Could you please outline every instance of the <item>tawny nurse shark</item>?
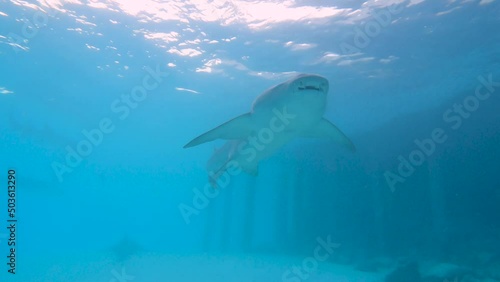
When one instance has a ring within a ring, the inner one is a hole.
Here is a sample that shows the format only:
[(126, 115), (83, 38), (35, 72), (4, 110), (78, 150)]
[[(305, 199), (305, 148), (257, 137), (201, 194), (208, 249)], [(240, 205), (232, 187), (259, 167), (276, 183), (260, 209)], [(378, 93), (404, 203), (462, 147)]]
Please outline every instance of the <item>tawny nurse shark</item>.
[(328, 138), (354, 152), (355, 147), (346, 135), (333, 124), (322, 117), (325, 111), (329, 84), (327, 79), (318, 75), (308, 74), (300, 74), (267, 90), (256, 98), (252, 106), (251, 111), (236, 117), (195, 138), (183, 147), (186, 148), (195, 146), (218, 139), (230, 140), (220, 149), (215, 151), (207, 166), (213, 181), (228, 169), (228, 164), (232, 161), (244, 171), (253, 175), (257, 174), (259, 161), (271, 155), (294, 138), (299, 137)]

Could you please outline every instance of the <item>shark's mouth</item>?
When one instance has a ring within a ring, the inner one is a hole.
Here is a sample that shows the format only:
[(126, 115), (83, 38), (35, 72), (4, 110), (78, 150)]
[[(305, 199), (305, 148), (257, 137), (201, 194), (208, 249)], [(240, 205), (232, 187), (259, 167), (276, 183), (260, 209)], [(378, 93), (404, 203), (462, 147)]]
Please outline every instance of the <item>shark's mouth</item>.
[(298, 87), (299, 90), (310, 90), (321, 91), (322, 89), (318, 87), (314, 86), (307, 86), (303, 87)]

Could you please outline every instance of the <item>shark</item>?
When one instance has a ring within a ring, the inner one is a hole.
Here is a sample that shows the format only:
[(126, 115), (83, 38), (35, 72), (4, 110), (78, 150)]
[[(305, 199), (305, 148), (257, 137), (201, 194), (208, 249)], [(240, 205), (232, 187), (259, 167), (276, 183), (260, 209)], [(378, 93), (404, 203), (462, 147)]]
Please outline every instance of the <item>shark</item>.
[(188, 148), (219, 139), (228, 140), (221, 148), (215, 150), (207, 165), (212, 185), (232, 166), (252, 175), (257, 175), (259, 162), (268, 157), (295, 138), (303, 137), (308, 138), (326, 138), (351, 151), (355, 151), (355, 147), (352, 141), (335, 125), (323, 117), (326, 109), (329, 82), (326, 78), (315, 74), (299, 74), (284, 82), (267, 89), (254, 100), (250, 111), (234, 118), (196, 137), (186, 144), (183, 148)]

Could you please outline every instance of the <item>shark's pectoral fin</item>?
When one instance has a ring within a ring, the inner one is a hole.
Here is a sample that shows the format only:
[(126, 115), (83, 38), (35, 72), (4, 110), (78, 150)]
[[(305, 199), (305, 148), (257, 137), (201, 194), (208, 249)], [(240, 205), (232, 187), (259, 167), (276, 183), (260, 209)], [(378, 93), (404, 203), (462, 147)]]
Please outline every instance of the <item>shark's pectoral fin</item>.
[(350, 139), (339, 129), (333, 124), (329, 121), (323, 118), (318, 124), (302, 134), (303, 137), (318, 138), (327, 138), (331, 139), (352, 151), (356, 150), (354, 145)]
[(251, 113), (246, 113), (230, 120), (215, 128), (195, 138), (184, 146), (184, 148), (187, 148), (199, 145), (200, 144), (218, 139), (243, 139), (250, 135), (253, 129), (252, 124), (251, 117)]

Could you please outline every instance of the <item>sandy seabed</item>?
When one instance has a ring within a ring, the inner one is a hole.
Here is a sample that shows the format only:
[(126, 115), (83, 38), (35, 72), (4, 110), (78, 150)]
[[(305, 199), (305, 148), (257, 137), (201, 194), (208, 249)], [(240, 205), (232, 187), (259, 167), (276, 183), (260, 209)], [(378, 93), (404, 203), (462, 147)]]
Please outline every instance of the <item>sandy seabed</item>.
[[(311, 281), (359, 282), (382, 282), (387, 273), (372, 273), (357, 271), (350, 265), (337, 265), (327, 261), (315, 263), (303, 257), (270, 256), (190, 255), (185, 256), (149, 254), (131, 257), (120, 263), (107, 254), (88, 254), (86, 255), (64, 256), (51, 258), (19, 260), (15, 275), (9, 275), (5, 281), (36, 282), (40, 281), (55, 282), (149, 282), (195, 282), (199, 281), (234, 282), (288, 282)], [(294, 274), (294, 266), (299, 267), (302, 273), (298, 275)], [(308, 274), (307, 267), (313, 267)]]

